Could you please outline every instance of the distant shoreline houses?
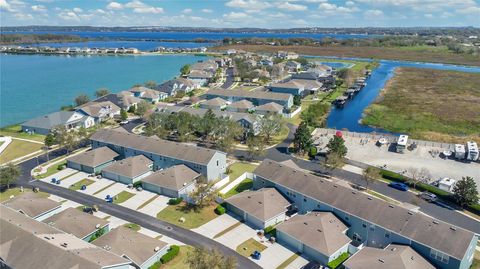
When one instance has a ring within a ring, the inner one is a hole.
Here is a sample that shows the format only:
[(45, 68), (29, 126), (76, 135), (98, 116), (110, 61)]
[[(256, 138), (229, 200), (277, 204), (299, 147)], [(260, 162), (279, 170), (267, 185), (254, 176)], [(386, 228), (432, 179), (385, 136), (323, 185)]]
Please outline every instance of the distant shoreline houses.
[(25, 54), (49, 54), (72, 55), (129, 55), (141, 54), (146, 52), (163, 53), (204, 53), (207, 51), (207, 47), (189, 48), (180, 48), (182, 47), (174, 48), (158, 47), (152, 50), (148, 51), (142, 51), (136, 48), (130, 47), (132, 48), (118, 47), (120, 48), (113, 47), (109, 48), (83, 47), (60, 47), (38, 46), (21, 46), (5, 45), (0, 47), (0, 53)]

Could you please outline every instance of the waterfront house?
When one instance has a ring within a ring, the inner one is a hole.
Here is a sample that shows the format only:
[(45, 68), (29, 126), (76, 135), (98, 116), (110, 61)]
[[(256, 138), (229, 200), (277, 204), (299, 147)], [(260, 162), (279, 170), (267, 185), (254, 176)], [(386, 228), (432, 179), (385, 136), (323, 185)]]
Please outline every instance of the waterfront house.
[(153, 169), (153, 161), (149, 159), (143, 155), (137, 155), (118, 161), (114, 162), (102, 169), (102, 176), (109, 179), (126, 184), (132, 184), (139, 181), (143, 178), (151, 174)]
[(272, 102), (270, 103), (269, 103), (255, 107), (255, 111), (257, 114), (264, 115), (282, 115), (283, 113), (284, 108), (280, 105), (276, 103)]
[(244, 113), (247, 113), (253, 110), (254, 107), (253, 103), (247, 100), (239, 100), (241, 101), (234, 102), (230, 104), (227, 108), (228, 111)]
[(264, 188), (257, 191), (245, 191), (235, 195), (225, 200), (227, 210), (239, 216), (246, 223), (257, 229), (262, 229), (283, 222), (286, 218), (286, 213), (290, 205), (290, 203), (283, 195), (273, 188)]
[(109, 232), (109, 222), (103, 219), (84, 212), (75, 208), (68, 208), (42, 221), (52, 227), (56, 228), (65, 232), (73, 235), (85, 241), (89, 242), (92, 237), (97, 231), (101, 230), (103, 234)]
[(156, 88), (158, 91), (166, 93), (169, 96), (175, 96), (180, 92), (187, 94), (188, 93), (198, 88), (200, 86), (188, 79), (182, 78), (177, 78), (175, 79), (169, 80), (163, 83)]
[(41, 221), (61, 211), (61, 203), (52, 200), (42, 196), (37, 193), (26, 191), (28, 192), (21, 193), (11, 199), (7, 200), (2, 204), (29, 217), (36, 220)]
[(158, 101), (166, 99), (169, 95), (167, 93), (148, 88), (141, 86), (137, 87), (134, 87), (129, 90), (133, 95), (135, 97), (143, 99), (149, 102), (154, 103), (158, 102)]
[(74, 111), (59, 111), (36, 118), (32, 119), (21, 124), (22, 130), (23, 132), (40, 134), (47, 135), (57, 126), (64, 126), (68, 130), (73, 129), (77, 129), (81, 127), (87, 128), (91, 127), (95, 125), (95, 120), (91, 117), (82, 113)]
[(111, 164), (119, 155), (114, 151), (107, 147), (100, 147), (84, 152), (80, 153), (71, 157), (67, 158), (67, 167), (88, 173), (93, 174), (100, 173), (102, 169)]
[(296, 59), (300, 56), (297, 53), (289, 51), (278, 51), (277, 54), (277, 58), (285, 59), (287, 60)]
[(325, 88), (322, 83), (316, 80), (302, 79), (294, 79), (290, 80), (293, 81), (298, 84), (301, 85), (303, 85), (304, 89), (304, 95), (317, 93), (316, 92), (325, 90)]
[(341, 255), (348, 252), (349, 245), (352, 240), (345, 234), (348, 228), (344, 223), (331, 212), (318, 212), (314, 211), (304, 215), (297, 215), (276, 226), (276, 238), (278, 242), (323, 264), (327, 264)]
[(159, 262), (161, 257), (168, 252), (168, 244), (162, 241), (143, 234), (126, 227), (119, 226), (91, 243), (110, 252), (130, 260), (133, 264), (134, 268), (147, 269), (151, 267), (154, 263)]
[(211, 89), (205, 93), (206, 99), (211, 99), (219, 97), (228, 101), (232, 103), (243, 100), (247, 100), (251, 102), (257, 106), (269, 103), (274, 102), (282, 106), (287, 109), (293, 105), (293, 96), (290, 94), (265, 91), (258, 90), (252, 91), (239, 90), (233, 89), (234, 90), (215, 89)]
[(100, 147), (107, 146), (125, 158), (139, 155), (143, 155), (153, 161), (154, 165), (154, 170), (163, 169), (180, 164), (184, 164), (193, 170), (203, 175), (209, 180), (215, 180), (221, 177), (225, 173), (226, 167), (226, 153), (183, 143), (179, 143), (152, 137), (148, 137), (110, 129), (101, 129), (92, 135), (90, 139), (94, 149)]
[(434, 269), (436, 268), (417, 252), (409, 246), (396, 244), (391, 244), (383, 249), (378, 248), (366, 247), (357, 252), (344, 263), (345, 269), (382, 269), (386, 268), (399, 269), (416, 269), (420, 268), (425, 269)]
[(137, 104), (141, 102), (140, 98), (134, 96), (132, 92), (126, 91), (121, 91), (123, 92), (115, 93), (111, 93), (97, 99), (93, 101), (98, 103), (101, 102), (109, 101), (111, 102), (117, 106), (126, 110), (129, 110), (132, 106), (136, 107)]
[(353, 240), (348, 252), (352, 254), (365, 246), (382, 249), (391, 244), (400, 244), (409, 246), (436, 267), (442, 269), (468, 269), (471, 265), (478, 237), (472, 232), (442, 221), (433, 218), (422, 213), (413, 212), (401, 206), (392, 204), (340, 185), (322, 178), (306, 173), (267, 159), (260, 164), (254, 172), (254, 189), (269, 188), (274, 188), (287, 197), (300, 214), (304, 214), (314, 211), (331, 212), (345, 223), (349, 228), (346, 235)]
[(305, 84), (295, 80), (289, 80), (285, 82), (273, 83), (269, 86), (269, 89), (273, 92), (283, 93), (290, 94), (297, 96), (304, 96)]
[(93, 118), (96, 124), (103, 122), (115, 116), (120, 114), (120, 108), (113, 103), (109, 101), (103, 102), (89, 102), (83, 105), (76, 108), (76, 111), (82, 113), (87, 116), (89, 116)]
[(210, 72), (202, 70), (191, 70), (189, 74), (188, 73), (187, 78), (193, 82), (197, 87), (204, 86), (209, 83), (209, 81), (213, 78), (214, 74), (213, 72)]
[(295, 73), (299, 70), (301, 69), (301, 64), (299, 62), (293, 61), (287, 61), (285, 64), (285, 68), (289, 71), (287, 72)]
[(205, 109), (220, 110), (224, 109), (227, 105), (227, 101), (224, 100), (224, 99), (217, 97), (216, 98), (210, 99), (204, 102), (200, 103), (200, 107)]
[(55, 269), (76, 268), (107, 269), (124, 269), (128, 268), (132, 262), (102, 248), (97, 247), (82, 240), (72, 235), (59, 230), (39, 221), (34, 220), (0, 204), (0, 244), (3, 248), (0, 248), (1, 264), (5, 263), (12, 268), (32, 269), (41, 268)]
[(142, 179), (142, 185), (144, 189), (158, 194), (163, 195), (174, 198), (178, 198), (180, 197), (187, 201), (188, 197), (188, 194), (192, 192), (195, 188), (196, 182), (201, 175), (183, 164), (170, 167), (164, 170), (157, 171)]

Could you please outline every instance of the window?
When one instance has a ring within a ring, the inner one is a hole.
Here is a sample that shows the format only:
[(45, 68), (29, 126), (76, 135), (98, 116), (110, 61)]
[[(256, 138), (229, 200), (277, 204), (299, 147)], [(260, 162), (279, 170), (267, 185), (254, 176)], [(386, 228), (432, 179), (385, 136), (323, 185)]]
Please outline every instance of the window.
[(347, 220), (349, 220), (349, 216), (345, 216), (345, 220), (349, 221)]
[(370, 230), (373, 231), (375, 230), (375, 225), (370, 225)]
[(366, 228), (367, 226), (364, 222), (362, 225), (363, 228)]
[(216, 164), (217, 162), (217, 166), (219, 166), (219, 161), (217, 160)]
[(391, 232), (387, 231), (385, 233), (385, 238), (389, 238), (390, 237), (390, 233)]
[(430, 256), (435, 259), (447, 264), (449, 263), (449, 256), (446, 254), (436, 250), (432, 249), (431, 248)]
[(305, 202), (307, 202), (307, 199), (305, 198), (302, 200)]

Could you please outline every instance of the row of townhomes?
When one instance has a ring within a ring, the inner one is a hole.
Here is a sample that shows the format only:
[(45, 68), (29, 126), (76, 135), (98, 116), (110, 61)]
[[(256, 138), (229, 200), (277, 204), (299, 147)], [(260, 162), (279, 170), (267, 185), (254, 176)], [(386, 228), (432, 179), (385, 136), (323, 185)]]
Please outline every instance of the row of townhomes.
[(208, 100), (216, 98), (220, 98), (231, 103), (234, 103), (245, 100), (251, 102), (254, 106), (258, 106), (265, 105), (271, 103), (275, 103), (281, 106), (286, 110), (290, 109), (293, 105), (293, 96), (290, 94), (258, 90), (253, 91), (237, 90), (211, 89), (205, 94), (205, 98)]
[(77, 268), (120, 269), (136, 268), (147, 269), (159, 260), (168, 251), (169, 247), (167, 243), (122, 226), (111, 228), (108, 220), (86, 213), (72, 207), (63, 209), (61, 204), (34, 192), (26, 192), (23, 194), (15, 197), (0, 205), (0, 224), (2, 235), (0, 239), (0, 255), (3, 261), (12, 268), (45, 268), (54, 269)]
[(326, 179), (302, 171), (294, 166), (266, 159), (254, 171), (254, 190), (240, 193), (225, 200), (228, 211), (237, 215), (248, 224), (258, 229), (276, 225), (276, 240), (281, 244), (301, 253), (322, 264), (326, 264), (344, 253), (350, 253), (350, 258), (344, 263), (345, 269), (416, 268), (466, 269), (470, 268), (478, 238), (474, 233), (433, 218), (367, 195), (351, 188), (339, 185)]
[(187, 77), (190, 80), (195, 84), (199, 86), (204, 86), (214, 77), (216, 72), (219, 65), (215, 59), (209, 59), (209, 60), (198, 62), (190, 66), (190, 71)]

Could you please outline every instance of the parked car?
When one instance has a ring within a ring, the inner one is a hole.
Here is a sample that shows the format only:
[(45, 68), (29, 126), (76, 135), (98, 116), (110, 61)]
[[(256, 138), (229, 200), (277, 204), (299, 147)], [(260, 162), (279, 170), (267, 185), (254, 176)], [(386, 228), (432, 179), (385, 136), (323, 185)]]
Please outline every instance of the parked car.
[(254, 251), (251, 255), (252, 258), (258, 260), (261, 258), (261, 253), (258, 251)]
[(125, 125), (129, 123), (129, 121), (127, 120), (123, 120), (125, 121), (121, 121), (120, 124), (121, 125)]
[(389, 183), (389, 186), (398, 190), (403, 191), (408, 191), (409, 188), (408, 187), (406, 184), (398, 182), (393, 182)]
[(436, 195), (429, 192), (422, 192), (419, 196), (426, 201), (431, 202), (435, 202), (437, 200), (437, 196)]

